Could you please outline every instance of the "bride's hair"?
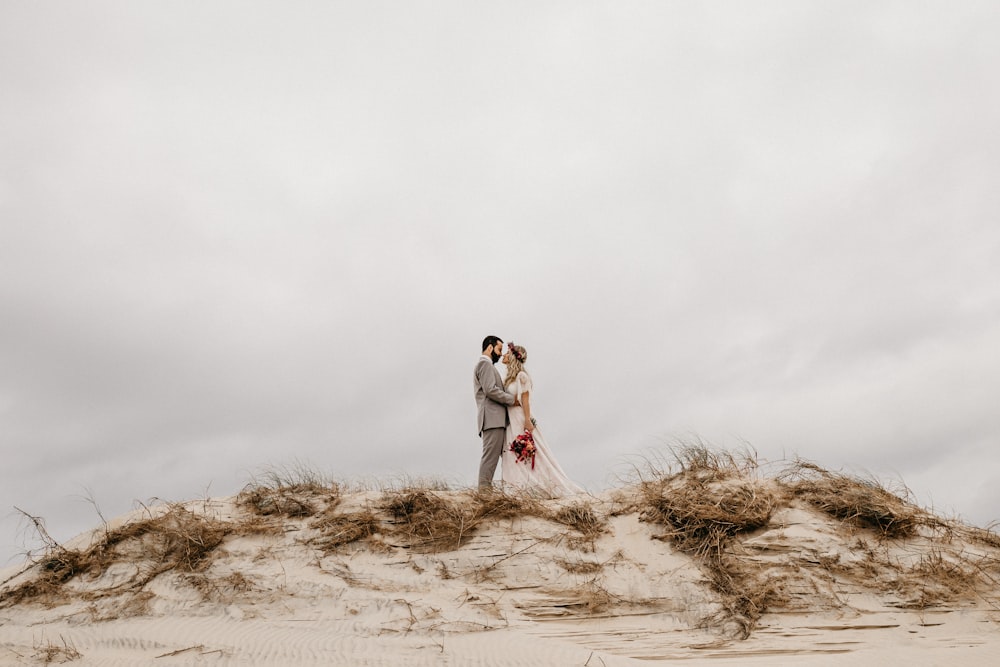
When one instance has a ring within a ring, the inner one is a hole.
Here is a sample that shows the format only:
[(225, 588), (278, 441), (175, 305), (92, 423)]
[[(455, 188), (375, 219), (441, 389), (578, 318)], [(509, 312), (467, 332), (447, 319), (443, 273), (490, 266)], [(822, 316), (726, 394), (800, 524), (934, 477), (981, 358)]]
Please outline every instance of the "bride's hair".
[(511, 355), (511, 361), (506, 365), (507, 369), (507, 374), (503, 385), (508, 386), (516, 379), (518, 375), (523, 369), (523, 364), (526, 362), (527, 356), (525, 348), (510, 342), (508, 345), (508, 351)]

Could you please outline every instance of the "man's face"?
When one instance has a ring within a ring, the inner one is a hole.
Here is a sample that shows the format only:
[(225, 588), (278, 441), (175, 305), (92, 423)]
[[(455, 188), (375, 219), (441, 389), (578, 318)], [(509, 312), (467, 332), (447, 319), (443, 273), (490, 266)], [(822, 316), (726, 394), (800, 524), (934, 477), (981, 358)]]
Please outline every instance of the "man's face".
[(491, 353), (491, 360), (495, 363), (502, 357), (503, 343), (498, 341), (493, 347)]

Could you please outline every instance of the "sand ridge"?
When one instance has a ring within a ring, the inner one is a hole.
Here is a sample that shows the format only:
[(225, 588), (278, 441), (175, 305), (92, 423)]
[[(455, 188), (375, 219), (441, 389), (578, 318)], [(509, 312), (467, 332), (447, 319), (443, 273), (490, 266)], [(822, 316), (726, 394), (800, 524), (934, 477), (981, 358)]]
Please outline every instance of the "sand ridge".
[[(284, 665), (648, 665), (682, 661), (697, 664), (996, 664), (1000, 659), (1000, 544), (993, 533), (915, 513), (914, 525), (895, 538), (855, 517), (840, 517), (787, 480), (762, 479), (745, 471), (699, 477), (691, 471), (593, 496), (551, 500), (431, 488), (372, 491), (321, 485), (265, 486), (239, 496), (141, 508), (67, 544), (21, 572), (9, 567), (0, 582), (0, 664), (162, 665), (181, 664)], [(749, 506), (756, 526), (740, 530), (736, 519), (695, 545), (666, 519), (692, 507), (676, 500), (693, 488), (707, 504), (735, 515)], [(69, 577), (60, 567), (78, 567)]]

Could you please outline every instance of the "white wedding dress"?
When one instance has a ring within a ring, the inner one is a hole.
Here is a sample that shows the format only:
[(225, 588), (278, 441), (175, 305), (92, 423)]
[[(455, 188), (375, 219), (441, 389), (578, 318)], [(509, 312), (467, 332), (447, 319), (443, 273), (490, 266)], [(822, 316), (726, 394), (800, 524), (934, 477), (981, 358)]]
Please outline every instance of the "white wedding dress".
[[(524, 432), (525, 422), (523, 408), (518, 405), (508, 407), (509, 423), (506, 429), (506, 442), (501, 461), (501, 475), (504, 487), (523, 490), (551, 497), (560, 497), (584, 492), (584, 490), (569, 479), (557, 462), (543, 436), (540, 429), (537, 425), (532, 433), (536, 450), (533, 469), (530, 461), (517, 462), (517, 457), (510, 449), (511, 444), (517, 436)], [(513, 382), (505, 389), (519, 398), (523, 393), (532, 391), (532, 381), (526, 371), (521, 371)]]

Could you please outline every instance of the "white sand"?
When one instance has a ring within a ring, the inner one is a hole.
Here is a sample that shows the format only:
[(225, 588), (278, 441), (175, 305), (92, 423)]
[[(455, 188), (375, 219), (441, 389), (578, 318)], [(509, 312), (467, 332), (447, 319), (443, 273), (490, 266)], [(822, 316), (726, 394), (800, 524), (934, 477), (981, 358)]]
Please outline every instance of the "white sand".
[[(655, 537), (660, 531), (633, 512), (610, 518), (610, 528), (589, 550), (564, 526), (532, 517), (490, 522), (459, 549), (427, 555), (400, 546), (378, 547), (362, 540), (328, 556), (303, 542), (310, 536), (305, 522), (288, 521), (285, 535), (229, 537), (216, 551), (197, 589), (192, 576), (172, 571), (158, 576), (138, 594), (76, 599), (52, 607), (26, 602), (0, 609), (0, 666), (69, 660), (78, 665), (497, 665), (642, 666), (681, 663), (696, 665), (1000, 665), (1000, 591), (987, 591), (920, 611), (901, 609), (899, 597), (872, 583), (832, 574), (817, 563), (860, 558), (854, 545), (865, 533), (798, 504), (778, 511), (768, 528), (744, 539), (746, 552), (782, 574), (787, 601), (764, 614), (749, 640), (725, 635), (725, 625), (701, 630), (701, 620), (720, 609), (698, 563)], [(128, 581), (142, 562), (117, 564), (94, 580), (83, 574), (66, 585), (84, 595)], [(892, 545), (900, 557), (943, 549), (990, 552), (983, 546), (914, 540)], [(189, 504), (194, 510), (227, 519), (236, 512), (231, 499)], [(378, 493), (357, 493), (344, 498), (343, 510), (376, 504)], [(604, 513), (615, 506), (610, 495), (591, 500)], [(85, 547), (92, 536), (81, 536), (73, 547)], [(8, 579), (17, 569), (7, 568), (0, 581)], [(26, 579), (24, 575), (7, 583), (8, 588)]]

